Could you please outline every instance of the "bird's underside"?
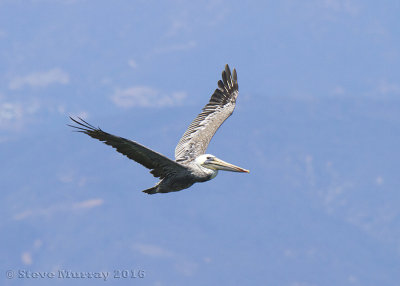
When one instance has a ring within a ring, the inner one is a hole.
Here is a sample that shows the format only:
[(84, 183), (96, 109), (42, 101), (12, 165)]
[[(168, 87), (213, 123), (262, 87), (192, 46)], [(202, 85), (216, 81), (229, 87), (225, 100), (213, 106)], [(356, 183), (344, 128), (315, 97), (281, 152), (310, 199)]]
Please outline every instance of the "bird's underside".
[(237, 77), (235, 69), (231, 72), (227, 64), (222, 74), (222, 80), (218, 81), (218, 87), (212, 95), (208, 104), (204, 107), (202, 111), (193, 121), (180, 140), (175, 151), (175, 161), (134, 141), (110, 134), (100, 129), (93, 126), (81, 118), (76, 119), (69, 117), (77, 125), (69, 125), (79, 132), (85, 133), (91, 137), (113, 147), (120, 153), (148, 168), (153, 176), (157, 177), (161, 180), (153, 187), (142, 191), (149, 194), (164, 193), (179, 191), (188, 188), (197, 182), (203, 182), (214, 178), (219, 170), (223, 170), (239, 172), (249, 172), (239, 167), (232, 165), (221, 160), (212, 155), (205, 155), (206, 149), (211, 139), (217, 130), (222, 124), (232, 113), (235, 107), (238, 90)]

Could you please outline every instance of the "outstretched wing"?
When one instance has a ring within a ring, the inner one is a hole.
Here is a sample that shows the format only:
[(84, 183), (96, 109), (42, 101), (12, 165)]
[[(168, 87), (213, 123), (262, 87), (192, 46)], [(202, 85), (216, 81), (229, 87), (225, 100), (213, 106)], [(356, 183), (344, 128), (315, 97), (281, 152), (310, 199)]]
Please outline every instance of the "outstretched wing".
[(202, 110), (202, 111), (194, 120), (190, 125), (180, 140), (175, 150), (175, 157), (176, 161), (182, 163), (192, 161), (199, 155), (204, 154), (214, 134), (227, 118), (232, 114), (236, 104), (236, 99), (238, 95), (238, 89), (237, 74), (234, 68), (232, 74), (228, 65), (226, 65), (225, 69), (222, 73), (222, 81), (218, 80), (218, 89), (216, 89), (211, 97), (209, 102)]
[(111, 146), (124, 155), (151, 170), (151, 173), (156, 177), (163, 178), (170, 174), (185, 171), (186, 167), (172, 160), (133, 141), (104, 132), (100, 128), (96, 128), (79, 117), (79, 121), (71, 117), (70, 119), (79, 125), (68, 125), (77, 129), (78, 132), (81, 132), (101, 141), (106, 144)]

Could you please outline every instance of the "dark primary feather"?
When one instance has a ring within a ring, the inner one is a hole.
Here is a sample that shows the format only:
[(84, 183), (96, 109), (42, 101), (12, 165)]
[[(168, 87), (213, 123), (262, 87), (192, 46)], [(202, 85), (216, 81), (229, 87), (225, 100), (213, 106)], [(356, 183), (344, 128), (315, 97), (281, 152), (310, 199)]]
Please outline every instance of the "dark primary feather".
[(205, 153), (207, 147), (215, 133), (223, 123), (233, 112), (238, 94), (238, 89), (237, 74), (235, 68), (231, 74), (230, 67), (226, 64), (225, 69), (222, 73), (222, 81), (218, 80), (218, 89), (215, 90), (210, 99), (208, 104), (203, 108), (201, 113), (194, 119), (180, 140), (175, 150), (175, 157), (176, 161), (184, 164), (193, 160), (198, 156)]
[(147, 168), (152, 170), (151, 172), (155, 177), (164, 178), (168, 175), (174, 173), (184, 171), (185, 167), (175, 162), (164, 156), (145, 147), (136, 142), (104, 132), (100, 128), (96, 128), (81, 118), (78, 117), (80, 121), (79, 121), (71, 117), (69, 118), (78, 125), (68, 125), (77, 129), (78, 132), (81, 132), (101, 141), (108, 145), (112, 146), (114, 148), (119, 152), (131, 159), (141, 164)]

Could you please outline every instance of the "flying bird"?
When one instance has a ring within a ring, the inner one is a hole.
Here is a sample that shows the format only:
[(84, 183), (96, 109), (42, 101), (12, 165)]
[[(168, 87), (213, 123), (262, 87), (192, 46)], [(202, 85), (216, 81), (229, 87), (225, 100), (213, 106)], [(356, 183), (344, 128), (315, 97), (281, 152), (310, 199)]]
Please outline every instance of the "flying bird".
[(216, 177), (219, 170), (250, 173), (249, 171), (240, 167), (228, 163), (210, 154), (205, 154), (207, 148), (214, 134), (227, 118), (233, 113), (238, 95), (238, 89), (237, 74), (234, 68), (232, 74), (227, 64), (222, 74), (222, 80), (218, 80), (218, 87), (212, 95), (208, 103), (193, 121), (183, 135), (175, 149), (175, 161), (168, 158), (136, 142), (110, 134), (90, 124), (81, 118), (75, 119), (71, 117), (69, 118), (78, 125), (69, 125), (78, 131), (86, 134), (111, 146), (124, 155), (151, 170), (150, 173), (161, 180), (154, 187), (144, 190), (146, 194), (166, 193), (178, 191), (188, 188), (197, 182), (203, 182), (208, 181)]

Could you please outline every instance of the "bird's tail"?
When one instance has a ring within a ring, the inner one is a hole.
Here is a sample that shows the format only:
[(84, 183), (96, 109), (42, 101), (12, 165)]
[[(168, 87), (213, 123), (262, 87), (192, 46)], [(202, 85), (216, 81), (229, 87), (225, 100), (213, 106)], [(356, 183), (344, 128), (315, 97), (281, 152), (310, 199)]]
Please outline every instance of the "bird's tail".
[(153, 187), (142, 191), (145, 193), (149, 194), (153, 194), (157, 193), (157, 186), (155, 186)]

